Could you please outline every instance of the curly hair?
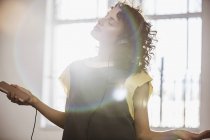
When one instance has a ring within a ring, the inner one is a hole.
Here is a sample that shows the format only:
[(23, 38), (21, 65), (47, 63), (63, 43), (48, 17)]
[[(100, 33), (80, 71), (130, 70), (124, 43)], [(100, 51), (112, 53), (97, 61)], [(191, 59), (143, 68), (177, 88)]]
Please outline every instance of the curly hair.
[(123, 39), (126, 39), (129, 44), (132, 48), (132, 62), (135, 63), (135, 71), (137, 72), (141, 72), (139, 71), (143, 70), (147, 71), (150, 63), (151, 58), (154, 53), (152, 52), (155, 48), (155, 46), (152, 42), (157, 41), (155, 37), (157, 32), (151, 29), (151, 24), (145, 20), (145, 19), (141, 13), (143, 12), (138, 9), (130, 6), (124, 2), (118, 2), (115, 6), (116, 8), (116, 6), (120, 7), (121, 11), (117, 14), (118, 18), (122, 20), (125, 26), (125, 32), (122, 36)]

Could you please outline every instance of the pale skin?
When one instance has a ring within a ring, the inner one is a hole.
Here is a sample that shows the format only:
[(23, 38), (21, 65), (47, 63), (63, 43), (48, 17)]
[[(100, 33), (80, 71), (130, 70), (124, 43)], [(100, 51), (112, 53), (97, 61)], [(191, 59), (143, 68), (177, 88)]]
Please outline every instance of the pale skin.
[[(156, 132), (150, 129), (149, 122), (147, 104), (148, 106), (149, 94), (149, 87), (148, 82), (140, 87), (138, 87), (135, 91), (133, 99), (134, 103), (134, 119), (137, 137), (137, 139), (142, 140), (172, 140), (176, 139), (191, 140), (201, 140), (206, 138), (210, 138), (210, 130), (207, 130), (200, 133), (193, 133), (188, 131), (182, 130), (170, 130), (162, 132)], [(123, 31), (124, 26), (122, 22), (117, 18), (117, 13), (122, 9), (116, 7), (111, 10), (108, 13), (104, 18), (100, 19), (98, 23), (91, 33), (93, 37), (97, 39), (102, 47), (101, 53), (96, 61), (89, 63), (99, 63), (104, 62), (107, 58), (107, 53), (110, 57), (109, 58), (111, 62), (112, 56), (112, 47), (114, 47), (117, 40), (120, 35)], [(66, 114), (65, 112), (58, 111), (52, 108), (45, 104), (36, 97), (29, 91), (24, 88), (17, 85), (11, 85), (18, 89), (31, 96), (29, 99), (25, 101), (19, 100), (15, 93), (9, 93), (7, 96), (11, 101), (20, 105), (28, 105), (32, 106), (36, 109), (48, 119), (56, 125), (64, 129)]]

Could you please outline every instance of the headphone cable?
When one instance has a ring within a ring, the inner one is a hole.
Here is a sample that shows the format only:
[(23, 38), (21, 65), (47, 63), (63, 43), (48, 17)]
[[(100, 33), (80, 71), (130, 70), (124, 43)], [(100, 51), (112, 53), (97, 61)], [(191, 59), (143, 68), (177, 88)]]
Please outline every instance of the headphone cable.
[(87, 140), (89, 140), (89, 127), (92, 120), (92, 118), (95, 114), (98, 109), (100, 108), (103, 101), (105, 97), (107, 90), (108, 83), (110, 74), (109, 72), (111, 71), (109, 71), (110, 67), (109, 60), (110, 62), (110, 56), (109, 54), (108, 61), (108, 65), (107, 63), (108, 67), (107, 65), (108, 68), (107, 73), (106, 84), (104, 92), (99, 105), (92, 113), (89, 118), (87, 126)]
[(31, 136), (31, 140), (33, 139), (33, 136), (36, 123), (37, 113), (37, 108), (35, 114), (34, 124)]

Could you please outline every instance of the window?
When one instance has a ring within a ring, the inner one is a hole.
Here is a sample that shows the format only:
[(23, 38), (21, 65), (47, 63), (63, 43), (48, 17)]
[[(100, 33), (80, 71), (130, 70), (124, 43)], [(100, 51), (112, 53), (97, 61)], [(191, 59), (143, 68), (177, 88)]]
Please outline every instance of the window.
[[(201, 0), (135, 0), (133, 2), (142, 4), (142, 8), (144, 13), (153, 24), (154, 29), (158, 31), (156, 49), (150, 72), (153, 78), (154, 93), (149, 102), (149, 115), (151, 127), (186, 127), (195, 128), (199, 127), (199, 103), (201, 56)], [(49, 10), (49, 25), (47, 29), (46, 39), (45, 57), (43, 82), (43, 95), (42, 99), (50, 106), (59, 110), (64, 110), (66, 96), (58, 80), (58, 77), (68, 64), (75, 60), (97, 55), (97, 44), (95, 41), (89, 34), (91, 30), (96, 23), (97, 19), (105, 14), (109, 6), (114, 4), (117, 1), (109, 0), (93, 0), (89, 1), (83, 0), (54, 0), (49, 2), (48, 6)], [(42, 117), (41, 122), (42, 127), (53, 126), (50, 122), (43, 118)]]
[(143, 0), (143, 10), (157, 31), (157, 41), (155, 55), (151, 69), (151, 73), (153, 76), (154, 93), (150, 100), (149, 107), (150, 124), (154, 127), (167, 127), (174, 128), (178, 127), (197, 128), (199, 127), (199, 109), (200, 89), (201, 55), (201, 21), (202, 23), (201, 14), (201, 0)]

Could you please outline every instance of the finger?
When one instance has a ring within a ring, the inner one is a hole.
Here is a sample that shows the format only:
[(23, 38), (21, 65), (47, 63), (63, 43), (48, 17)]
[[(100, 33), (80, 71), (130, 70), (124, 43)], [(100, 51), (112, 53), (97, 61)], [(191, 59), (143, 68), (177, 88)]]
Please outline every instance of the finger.
[(25, 104), (21, 102), (17, 102), (18, 105), (25, 105)]
[(17, 102), (19, 101), (18, 97), (16, 95), (14, 101)]
[(8, 99), (11, 99), (11, 92), (8, 92), (7, 95)]
[(13, 100), (11, 100), (12, 103), (17, 103)]
[(17, 96), (15, 94), (15, 100), (13, 101), (17, 102), (21, 102), (24, 103), (25, 101)]
[(4, 89), (0, 88), (0, 91), (6, 93), (8, 93), (8, 91)]
[(30, 92), (26, 89), (17, 85), (16, 88), (26, 93)]
[(15, 84), (11, 84), (11, 86), (16, 87), (17, 87), (19, 86)]
[(10, 98), (14, 100), (15, 98), (15, 94), (16, 93), (12, 92), (11, 91)]
[(23, 88), (19, 86), (14, 84), (12, 84), (10, 85), (16, 88), (21, 89)]
[(21, 101), (20, 100), (19, 98), (18, 101), (16, 103), (19, 105), (25, 105), (25, 103)]
[(11, 98), (10, 100), (12, 103), (16, 103), (16, 99), (15, 98)]
[(20, 98), (16, 96), (15, 97), (15, 98), (11, 100), (11, 102), (16, 103), (19, 105), (25, 105), (26, 103)]
[[(30, 94), (30, 91), (29, 91), (24, 88), (17, 85), (12, 84), (10, 85), (21, 91), (27, 94)], [(22, 102), (22, 99), (21, 100)]]
[(18, 99), (19, 101), (23, 103), (25, 103), (25, 101), (23, 99), (19, 98)]

